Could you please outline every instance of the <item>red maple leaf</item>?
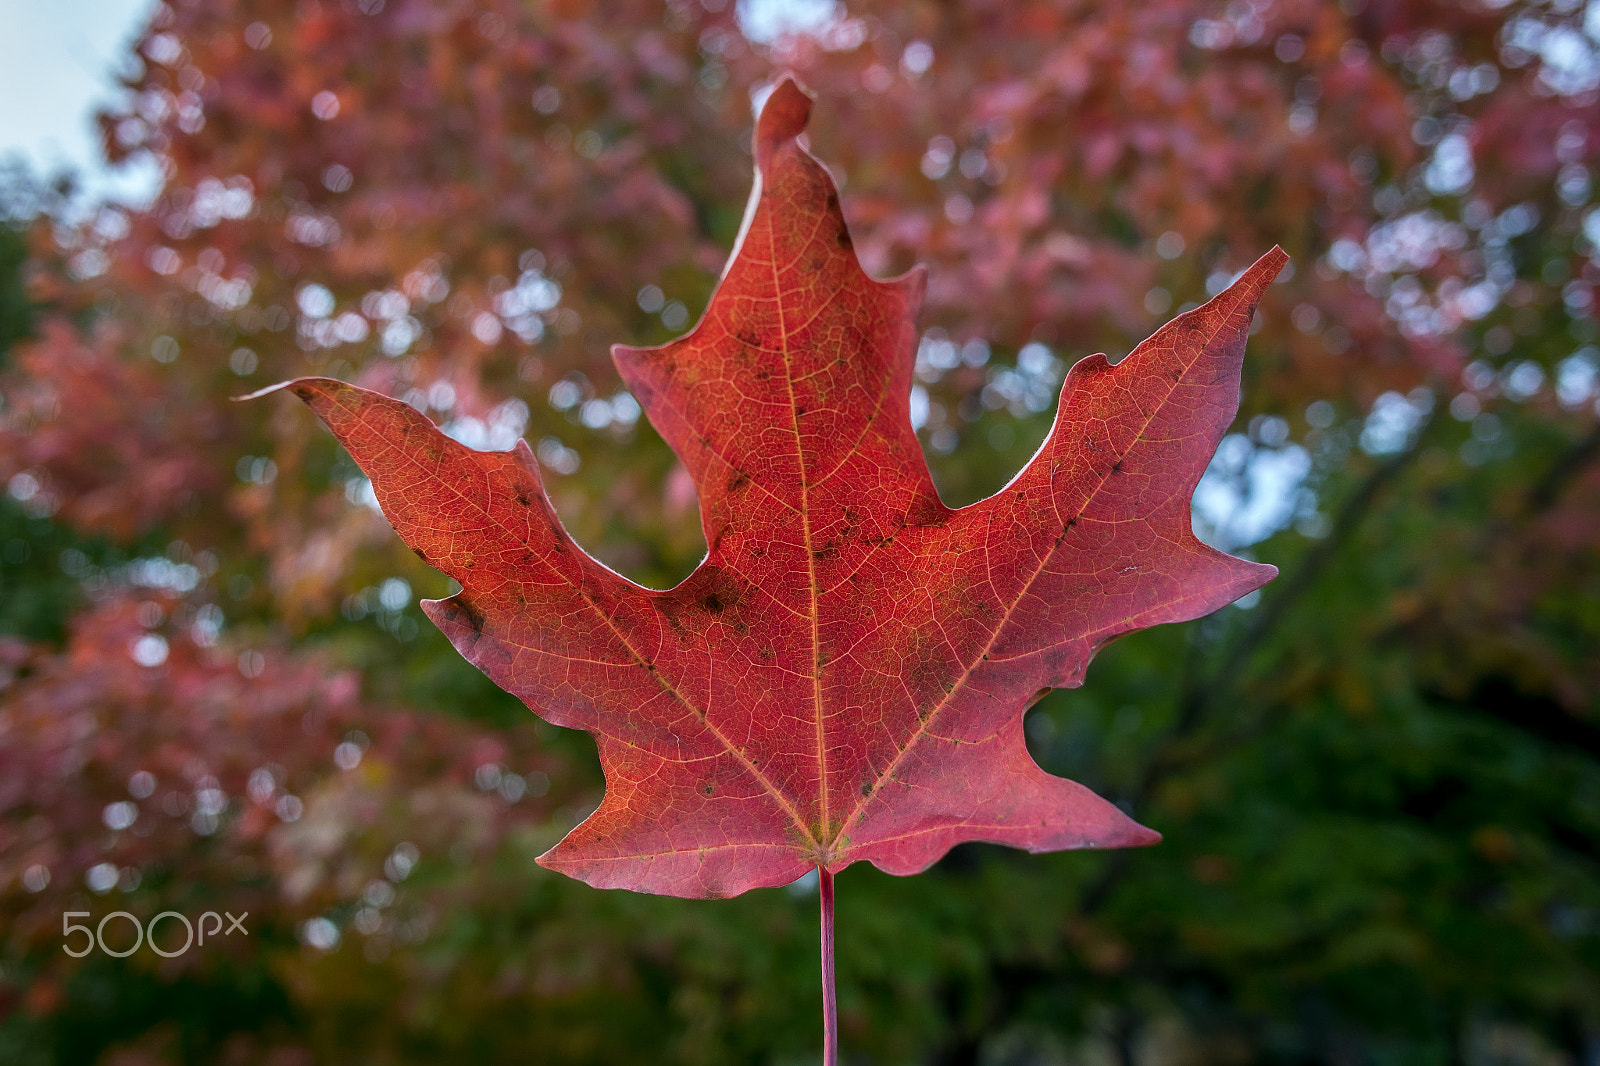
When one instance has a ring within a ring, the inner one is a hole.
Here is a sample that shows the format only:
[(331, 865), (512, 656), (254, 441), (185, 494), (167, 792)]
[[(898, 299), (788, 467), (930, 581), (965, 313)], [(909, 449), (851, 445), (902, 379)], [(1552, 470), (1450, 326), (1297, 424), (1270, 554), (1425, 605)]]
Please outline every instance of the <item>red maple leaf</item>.
[(940, 502), (908, 416), (922, 269), (879, 283), (860, 269), (829, 173), (796, 142), (810, 115), (811, 99), (786, 78), (769, 97), (756, 126), (757, 187), (734, 254), (702, 320), (687, 336), (656, 349), (614, 348), (623, 379), (696, 481), (709, 553), (690, 577), (667, 592), (641, 588), (592, 559), (562, 529), (525, 441), (508, 452), (478, 452), (452, 440), (408, 404), (334, 380), (308, 377), (284, 385), (311, 405), (369, 476), (384, 513), (419, 556), (461, 583), (461, 592), (424, 608), (468, 660), (550, 722), (594, 734), (608, 784), (602, 805), (539, 861), (593, 885), (692, 897), (726, 896), (790, 882), (813, 867), (828, 876), (861, 859), (895, 875), (921, 872), (958, 842), (982, 839), (1037, 851), (1150, 844), (1159, 838), (1081, 785), (1043, 772), (1025, 750), (1023, 711), (1048, 688), (1078, 686), (1096, 649), (1134, 629), (1203, 616), (1272, 579), (1274, 567), (1238, 560), (1200, 543), (1190, 529), (1190, 495), (1237, 408), (1242, 354), (1256, 301), (1287, 258), (1275, 248), (1207, 305), (1179, 316), (1115, 365), (1095, 354), (1069, 371), (1052, 431), (1030, 464), (997, 495), (956, 511)]

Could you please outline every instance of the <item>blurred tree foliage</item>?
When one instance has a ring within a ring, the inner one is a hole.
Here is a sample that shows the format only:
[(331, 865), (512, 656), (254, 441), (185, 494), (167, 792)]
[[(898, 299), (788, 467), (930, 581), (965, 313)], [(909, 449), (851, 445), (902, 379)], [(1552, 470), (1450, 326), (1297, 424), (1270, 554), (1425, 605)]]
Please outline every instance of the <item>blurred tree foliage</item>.
[[(354, 466), (297, 406), (226, 398), (312, 370), (403, 395), (480, 448), (531, 438), (574, 536), (631, 578), (662, 586), (687, 573), (702, 550), (691, 487), (609, 367), (608, 344), (657, 342), (684, 329), (710, 293), (748, 192), (751, 93), (786, 67), (821, 95), (812, 143), (840, 174), (863, 261), (881, 275), (926, 260), (933, 272), (913, 405), (941, 490), (963, 503), (1001, 486), (1043, 436), (1064, 365), (1090, 350), (1122, 351), (1278, 242), (1295, 257), (1250, 342), (1244, 412), (1196, 499), (1206, 536), (1283, 568), (1258, 601), (1117, 643), (1092, 666), (1086, 687), (1039, 703), (1027, 726), (1039, 761), (1126, 803), (1167, 842), (1141, 852), (1033, 857), (971, 845), (915, 880), (855, 868), (840, 881), (840, 1012), (850, 1061), (890, 1063), (1578, 1063), (1600, 1056), (1600, 379), (1596, 321), (1600, 58), (1593, 4), (1411, 0), (844, 5), (803, 32), (758, 36), (762, 3), (547, 0), (184, 0), (159, 6), (126, 59), (124, 96), (101, 120), (111, 158), (153, 153), (166, 179), (149, 208), (74, 205), (8, 173), (0, 261), (0, 1061), (23, 1064), (572, 1062), (796, 1063), (816, 1060), (814, 899), (800, 887), (707, 904), (596, 892), (537, 868), (531, 859), (592, 808), (601, 785), (589, 740), (536, 722), (453, 654), (414, 605), (446, 587), (387, 530)], [(219, 940), (181, 956), (66, 957), (61, 913), (250, 911), (248, 942)]]

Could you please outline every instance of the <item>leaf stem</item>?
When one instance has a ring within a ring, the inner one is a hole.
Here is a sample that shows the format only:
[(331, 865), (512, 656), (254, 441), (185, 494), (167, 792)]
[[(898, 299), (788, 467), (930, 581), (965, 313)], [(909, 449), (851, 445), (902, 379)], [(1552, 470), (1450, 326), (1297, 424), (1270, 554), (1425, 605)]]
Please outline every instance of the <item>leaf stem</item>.
[(834, 877), (826, 868), (819, 865), (820, 933), (824, 1039), (823, 1066), (838, 1066), (838, 1034), (835, 983), (834, 923), (835, 913)]

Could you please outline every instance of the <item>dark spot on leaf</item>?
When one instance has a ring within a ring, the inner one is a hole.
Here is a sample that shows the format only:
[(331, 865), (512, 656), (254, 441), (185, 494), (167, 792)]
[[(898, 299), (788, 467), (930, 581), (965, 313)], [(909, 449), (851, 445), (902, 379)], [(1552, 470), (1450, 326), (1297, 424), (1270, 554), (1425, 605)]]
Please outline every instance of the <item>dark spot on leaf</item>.
[[(743, 598), (743, 584), (735, 574), (721, 566), (707, 563), (676, 589), (673, 595), (665, 597), (660, 601), (660, 611), (673, 629), (683, 635), (703, 633), (711, 619), (726, 615), (737, 607)], [(732, 622), (737, 616), (729, 615), (725, 620)]]
[(463, 599), (455, 599), (453, 619), (463, 625), (477, 633), (481, 633), (485, 622), (485, 618), (482, 612), (474, 605)]

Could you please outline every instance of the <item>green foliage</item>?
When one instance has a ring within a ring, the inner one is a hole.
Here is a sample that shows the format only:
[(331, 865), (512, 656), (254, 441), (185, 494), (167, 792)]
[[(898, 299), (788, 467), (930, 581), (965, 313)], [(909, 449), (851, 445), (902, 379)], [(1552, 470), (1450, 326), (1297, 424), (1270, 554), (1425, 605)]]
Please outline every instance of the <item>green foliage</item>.
[(0, 222), (0, 367), (5, 366), (5, 354), (18, 342), (32, 333), (32, 309), (27, 299), (23, 279), (23, 270), (27, 257), (27, 249), (24, 235), (11, 225)]

